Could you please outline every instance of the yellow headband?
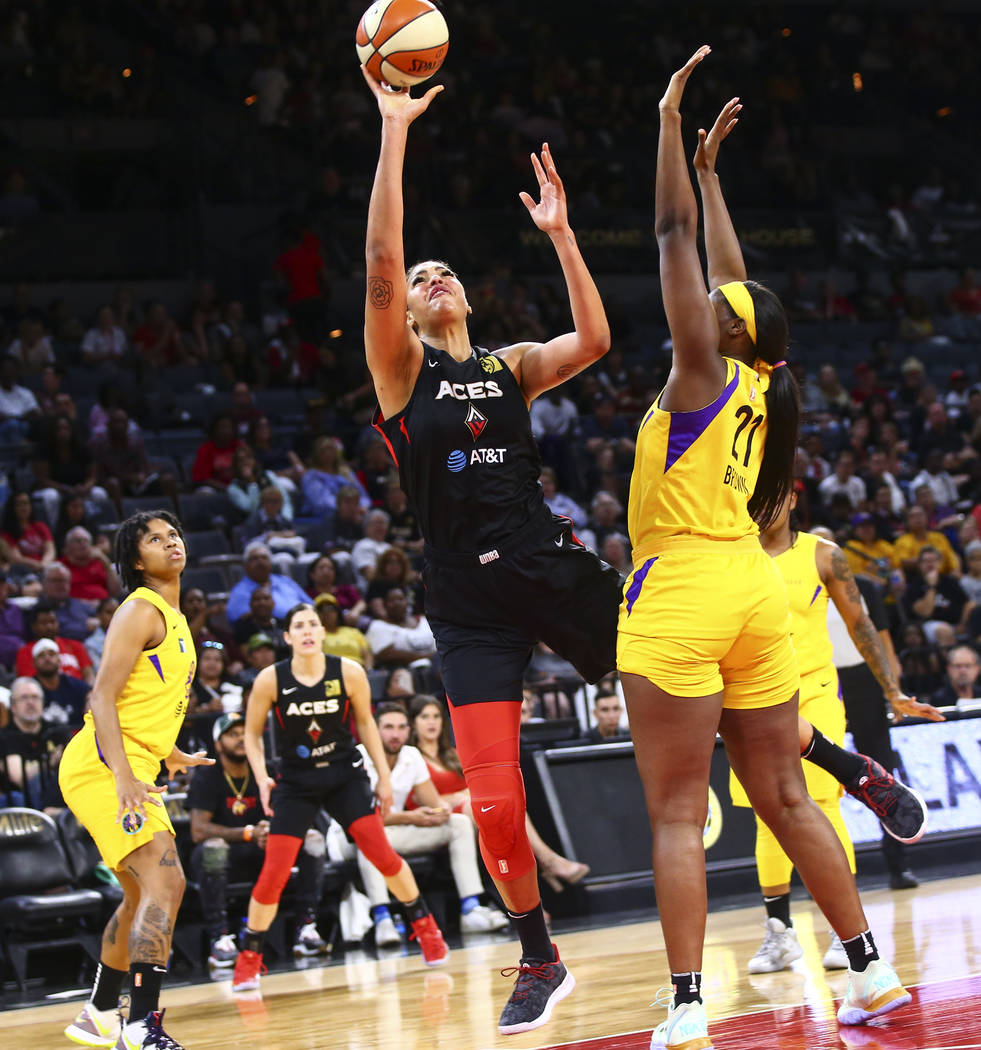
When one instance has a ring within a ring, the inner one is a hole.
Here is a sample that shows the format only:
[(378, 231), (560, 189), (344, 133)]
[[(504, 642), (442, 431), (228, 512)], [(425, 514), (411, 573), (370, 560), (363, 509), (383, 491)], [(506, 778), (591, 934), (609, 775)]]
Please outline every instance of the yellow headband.
[(735, 281), (719, 286), (718, 290), (722, 293), (737, 316), (744, 321), (748, 335), (755, 347), (757, 340), (755, 309), (751, 294), (743, 282)]

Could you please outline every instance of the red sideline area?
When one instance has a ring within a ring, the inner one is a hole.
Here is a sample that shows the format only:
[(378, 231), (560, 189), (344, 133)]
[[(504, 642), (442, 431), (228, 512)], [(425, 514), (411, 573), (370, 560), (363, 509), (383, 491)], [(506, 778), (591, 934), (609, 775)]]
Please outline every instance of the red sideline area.
[[(826, 1010), (810, 1005), (765, 1010), (710, 1022), (710, 1030), (715, 1050), (981, 1050), (981, 976), (972, 976), (909, 988), (914, 998), (909, 1005), (865, 1026), (839, 1027)], [(563, 1044), (541, 1050), (649, 1050), (650, 1030)]]

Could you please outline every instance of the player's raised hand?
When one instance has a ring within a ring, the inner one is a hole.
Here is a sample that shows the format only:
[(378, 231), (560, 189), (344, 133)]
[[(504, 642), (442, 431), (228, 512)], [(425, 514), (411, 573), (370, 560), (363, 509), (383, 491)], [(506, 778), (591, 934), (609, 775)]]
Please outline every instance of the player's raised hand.
[(739, 97), (730, 100), (721, 110), (712, 128), (708, 133), (702, 127), (698, 131), (699, 142), (694, 156), (693, 164), (697, 173), (701, 175), (714, 173), (716, 161), (720, 145), (738, 123), (738, 115), (742, 108)]
[(427, 90), (422, 96), (412, 98), (408, 88), (397, 89), (380, 83), (362, 66), (361, 71), (371, 91), (375, 95), (382, 118), (399, 120), (408, 125), (426, 110), (436, 95), (443, 91), (443, 85), (436, 85)]
[(703, 44), (691, 57), (683, 67), (672, 75), (664, 95), (659, 104), (659, 111), (664, 112), (680, 112), (680, 103), (689, 77), (694, 69), (711, 51), (711, 47)]
[(558, 174), (548, 143), (542, 143), (541, 159), (533, 153), (531, 157), (532, 166), (538, 181), (540, 200), (536, 203), (531, 195), (523, 191), (519, 195), (537, 227), (544, 232), (549, 233), (562, 231), (568, 227), (567, 203), (563, 183)]
[(175, 747), (171, 754), (166, 757), (165, 762), (171, 780), (180, 772), (187, 772), (188, 768), (201, 765), (215, 765), (215, 760), (208, 757), (206, 752), (202, 750), (192, 754), (188, 754)]

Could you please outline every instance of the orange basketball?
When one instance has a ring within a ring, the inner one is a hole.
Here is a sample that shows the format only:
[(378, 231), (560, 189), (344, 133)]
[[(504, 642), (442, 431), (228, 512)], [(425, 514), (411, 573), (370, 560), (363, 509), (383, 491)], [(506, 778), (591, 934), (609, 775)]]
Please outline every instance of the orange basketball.
[(375, 79), (397, 87), (408, 87), (425, 81), (438, 71), (448, 51), (448, 29), (442, 13), (428, 0), (375, 0), (360, 19), (356, 34), (356, 50), (361, 63)]

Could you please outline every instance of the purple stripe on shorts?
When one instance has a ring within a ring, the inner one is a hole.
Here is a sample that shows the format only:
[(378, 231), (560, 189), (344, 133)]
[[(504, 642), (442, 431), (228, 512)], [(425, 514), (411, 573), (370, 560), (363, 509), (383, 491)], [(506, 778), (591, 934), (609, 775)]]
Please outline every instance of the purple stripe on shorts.
[(635, 574), (631, 583), (625, 594), (627, 614), (629, 617), (633, 606), (640, 594), (647, 575), (651, 567), (658, 559), (656, 556), (647, 560)]
[(664, 471), (666, 473), (670, 468), (688, 449), (707, 428), (729, 400), (736, 389), (739, 379), (738, 367), (733, 378), (714, 402), (702, 409), (688, 412), (672, 412), (671, 416)]

